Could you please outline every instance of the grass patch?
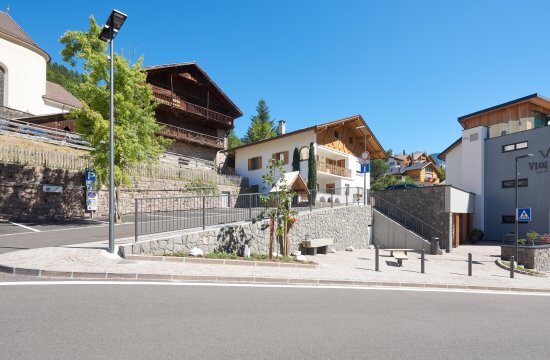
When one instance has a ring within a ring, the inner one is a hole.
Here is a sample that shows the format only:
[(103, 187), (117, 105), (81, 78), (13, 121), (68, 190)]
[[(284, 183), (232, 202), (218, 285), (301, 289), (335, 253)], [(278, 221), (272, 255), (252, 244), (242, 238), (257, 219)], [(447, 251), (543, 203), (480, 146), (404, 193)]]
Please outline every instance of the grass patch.
[(211, 252), (213, 253), (208, 253), (204, 256), (205, 258), (214, 259), (237, 259), (238, 257), (236, 253), (218, 252)]
[[(522, 265), (517, 265), (515, 268), (515, 270), (517, 270), (531, 274), (539, 276), (545, 276), (545, 274), (536, 270), (532, 269), (526, 268)], [(501, 263), (506, 267), (509, 269), (510, 267), (510, 261), (501, 260)]]

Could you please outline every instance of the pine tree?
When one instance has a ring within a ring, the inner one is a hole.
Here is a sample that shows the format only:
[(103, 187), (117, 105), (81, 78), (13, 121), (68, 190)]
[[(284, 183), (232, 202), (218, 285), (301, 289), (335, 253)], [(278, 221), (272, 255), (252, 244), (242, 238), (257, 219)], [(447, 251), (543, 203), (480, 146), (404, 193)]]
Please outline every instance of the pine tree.
[(242, 141), (245, 143), (251, 143), (276, 136), (277, 134), (275, 129), (274, 122), (270, 117), (270, 111), (264, 99), (260, 99), (256, 108), (257, 114), (250, 117), (251, 123)]
[(295, 148), (293, 153), (293, 157), (292, 166), (293, 171), (300, 171), (300, 159), (299, 152), (298, 148)]
[(64, 87), (68, 91), (75, 95), (77, 94), (76, 87), (84, 81), (84, 76), (76, 71), (68, 69), (65, 65), (59, 64), (55, 62), (47, 63), (47, 80), (58, 84)]
[(228, 149), (231, 149), (239, 146), (243, 144), (243, 143), (237, 136), (234, 132), (232, 128), (228, 133), (227, 137)]

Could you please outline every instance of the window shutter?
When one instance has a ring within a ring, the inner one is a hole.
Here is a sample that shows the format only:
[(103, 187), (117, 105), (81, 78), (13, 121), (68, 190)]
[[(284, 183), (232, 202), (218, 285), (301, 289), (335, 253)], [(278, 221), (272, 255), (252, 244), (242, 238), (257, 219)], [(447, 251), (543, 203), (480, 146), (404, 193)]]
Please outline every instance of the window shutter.
[(289, 160), (289, 151), (285, 151), (284, 154), (284, 165), (288, 164)]
[(275, 160), (277, 159), (277, 153), (273, 153), (272, 155), (272, 159)]
[(252, 159), (248, 159), (248, 170), (252, 170)]
[(258, 169), (262, 169), (263, 168), (262, 161), (262, 157), (258, 157)]

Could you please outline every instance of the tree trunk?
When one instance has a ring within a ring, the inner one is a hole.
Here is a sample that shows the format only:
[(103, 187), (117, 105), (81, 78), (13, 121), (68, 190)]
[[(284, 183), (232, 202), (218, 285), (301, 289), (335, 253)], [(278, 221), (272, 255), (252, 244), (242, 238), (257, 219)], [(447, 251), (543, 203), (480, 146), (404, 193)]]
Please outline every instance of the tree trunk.
[(288, 223), (285, 219), (284, 224), (283, 234), (284, 250), (284, 254), (283, 254), (286, 258), (288, 255)]
[(271, 217), (270, 222), (270, 232), (269, 251), (269, 258), (271, 261), (273, 252), (274, 232), (274, 217)]
[(115, 186), (115, 223), (121, 223), (120, 201), (120, 186)]

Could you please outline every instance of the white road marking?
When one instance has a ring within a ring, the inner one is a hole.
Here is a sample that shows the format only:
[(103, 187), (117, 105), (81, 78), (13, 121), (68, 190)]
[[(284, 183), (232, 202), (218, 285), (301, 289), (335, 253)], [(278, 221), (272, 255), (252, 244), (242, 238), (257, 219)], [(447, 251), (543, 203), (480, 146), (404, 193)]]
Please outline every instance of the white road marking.
[(32, 286), (36, 285), (43, 286), (68, 285), (136, 285), (159, 286), (184, 286), (207, 287), (240, 287), (263, 288), (283, 288), (306, 289), (328, 289), (351, 290), (370, 290), (393, 291), (426, 292), (437, 292), (454, 293), (475, 294), (498, 295), (535, 296), (542, 296), (549, 297), (550, 293), (521, 292), (517, 291), (470, 290), (464, 289), (428, 288), (387, 287), (359, 286), (337, 286), (295, 285), (273, 284), (250, 284), (216, 283), (200, 283), (178, 282), (157, 282), (135, 281), (24, 281), (20, 282), (0, 282), (0, 286)]
[[(27, 228), (34, 231), (32, 232), (28, 231), (28, 232), (13, 233), (7, 234), (0, 234), (0, 237), (16, 235), (19, 235), (30, 234), (34, 232), (40, 232), (44, 233), (65, 231), (76, 230), (92, 228), (97, 228), (104, 227), (108, 226), (108, 223), (104, 224), (90, 225), (88, 226), (74, 227), (58, 229), (46, 230), (40, 230), (29, 228)], [(115, 226), (126, 225), (130, 225), (134, 224), (133, 222), (129, 222), (127, 223), (115, 224)], [(26, 227), (22, 225), (18, 224), (17, 225), (24, 227)]]
[(40, 230), (35, 229), (18, 223), (12, 222), (10, 221), (9, 223), (14, 225), (19, 226), (28, 230), (30, 230), (34, 232), (40, 232)]

